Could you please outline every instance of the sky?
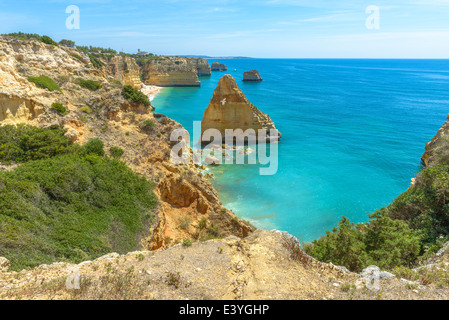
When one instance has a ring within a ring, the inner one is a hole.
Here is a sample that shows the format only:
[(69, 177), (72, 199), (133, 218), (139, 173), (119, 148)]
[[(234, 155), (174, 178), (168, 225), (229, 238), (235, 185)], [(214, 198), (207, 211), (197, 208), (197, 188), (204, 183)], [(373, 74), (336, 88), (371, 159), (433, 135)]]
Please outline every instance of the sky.
[[(118, 51), (134, 53), (139, 49), (161, 55), (245, 56), (259, 58), (449, 58), (449, 0), (257, 0), (188, 0), (147, 1), (141, 0), (49, 0), (45, 1), (29, 0), (0, 0), (0, 33), (21, 32), (44, 34), (56, 40), (67, 39), (75, 41), (77, 45), (90, 45), (113, 48)], [(65, 8), (75, 4), (79, 9), (79, 29), (68, 29), (65, 22), (70, 17)], [(366, 11), (374, 5), (379, 11)]]

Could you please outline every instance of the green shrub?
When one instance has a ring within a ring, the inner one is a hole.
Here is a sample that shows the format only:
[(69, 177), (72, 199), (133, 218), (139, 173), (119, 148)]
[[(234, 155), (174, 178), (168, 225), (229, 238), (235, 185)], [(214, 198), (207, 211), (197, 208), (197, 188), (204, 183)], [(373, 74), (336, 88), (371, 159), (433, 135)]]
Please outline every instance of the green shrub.
[(123, 87), (122, 92), (122, 96), (127, 100), (133, 103), (143, 104), (147, 107), (148, 107), (152, 104), (151, 103), (148, 97), (140, 91), (136, 89), (129, 85), (127, 85)]
[(183, 239), (183, 243), (182, 241), (183, 246), (184, 246), (188, 247), (192, 245), (192, 241), (189, 239)]
[(13, 161), (21, 163), (33, 160), (44, 159), (58, 155), (76, 152), (78, 146), (71, 144), (73, 143), (64, 136), (65, 131), (59, 128), (49, 128), (45, 129), (24, 125), (11, 126), (11, 125), (0, 126), (0, 161), (6, 163)]
[(113, 158), (117, 158), (117, 159), (119, 158), (124, 154), (124, 150), (118, 147), (113, 146), (113, 147), (110, 148), (110, 153)]
[(58, 261), (65, 261), (75, 263), (96, 258), (110, 252), (117, 252), (122, 254), (140, 249), (140, 240), (147, 236), (154, 215), (153, 209), (157, 201), (153, 191), (154, 184), (137, 175), (119, 161), (94, 155), (82, 156), (70, 154), (47, 159), (27, 162), (11, 172), (0, 172), (0, 255), (10, 260), (12, 270), (19, 270), (23, 268), (31, 268), (41, 264), (48, 264)]
[(54, 110), (63, 116), (67, 114), (67, 110), (65, 106), (63, 104), (54, 102), (56, 103), (52, 103), (51, 110)]
[(104, 63), (97, 57), (93, 54), (89, 54), (89, 57), (92, 64), (95, 68), (97, 68), (101, 69), (104, 65)]
[(58, 43), (53, 40), (48, 36), (45, 35), (40, 38), (40, 41), (46, 44), (52, 45), (59, 46)]
[(85, 105), (81, 107), (80, 110), (82, 112), (87, 114), (91, 114), (92, 113), (92, 109), (89, 106)]
[(206, 218), (202, 218), (199, 222), (199, 228), (202, 230), (206, 228), (207, 226), (207, 220)]
[(394, 220), (386, 216), (384, 210), (381, 210), (370, 216), (370, 223), (356, 225), (350, 222), (347, 218), (343, 217), (338, 227), (333, 229), (332, 232), (326, 232), (326, 236), (312, 242), (312, 244), (305, 247), (306, 252), (317, 259), (324, 262), (331, 262), (338, 265), (342, 265), (353, 271), (359, 272), (364, 268), (373, 264), (385, 269), (391, 269), (397, 266), (411, 266), (419, 256), (421, 249), (421, 237), (417, 231), (410, 229), (404, 221), (398, 220)]
[(27, 81), (35, 83), (37, 87), (49, 90), (50, 91), (57, 91), (62, 92), (58, 84), (50, 78), (46, 76), (42, 76), (38, 77), (29, 77)]
[(104, 148), (104, 144), (101, 139), (97, 138), (94, 138), (89, 140), (86, 144), (81, 147), (81, 150), (83, 154), (93, 154), (99, 156), (104, 156), (105, 154)]
[(143, 130), (148, 132), (151, 131), (155, 128), (155, 123), (153, 121), (149, 120), (145, 120), (141, 123), (140, 124), (140, 128)]
[(33, 34), (27, 33), (20, 32), (16, 33), (2, 34), (2, 36), (6, 36), (8, 38), (12, 38), (22, 40), (36, 40), (41, 41), (41, 36), (38, 34)]
[(81, 62), (83, 62), (83, 58), (79, 55), (77, 54), (73, 54), (73, 53), (69, 55), (76, 59), (80, 61)]
[(188, 217), (181, 217), (179, 220), (179, 225), (182, 230), (188, 230), (193, 220), (192, 218)]
[(87, 89), (91, 91), (95, 91), (99, 90), (102, 86), (102, 84), (98, 82), (91, 80), (87, 80), (80, 78), (79, 78), (75, 81), (82, 87)]
[(75, 42), (70, 40), (63, 39), (58, 43), (61, 45), (65, 45), (63, 46), (74, 48), (75, 46)]

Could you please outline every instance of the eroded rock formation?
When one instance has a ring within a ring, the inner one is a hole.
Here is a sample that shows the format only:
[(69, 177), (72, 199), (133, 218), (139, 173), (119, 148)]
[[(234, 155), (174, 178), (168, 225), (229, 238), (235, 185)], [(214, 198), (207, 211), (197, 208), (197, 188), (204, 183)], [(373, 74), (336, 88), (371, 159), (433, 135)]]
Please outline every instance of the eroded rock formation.
[(197, 87), (201, 86), (198, 76), (206, 75), (210, 75), (209, 65), (207, 61), (203, 59), (198, 59), (179, 57), (166, 57), (162, 59), (150, 60), (141, 69), (142, 76), (145, 84), (150, 85), (154, 85), (162, 87)]
[(436, 135), (434, 136), (430, 142), (426, 143), (425, 151), (421, 159), (423, 165), (427, 167), (431, 165), (435, 160), (437, 160), (439, 149), (443, 148), (447, 149), (449, 145), (449, 114), (447, 120), (441, 127), (438, 131)]
[(258, 71), (254, 69), (253, 70), (247, 71), (244, 72), (243, 77), (243, 81), (254, 82), (259, 82), (263, 80), (260, 75)]
[[(220, 80), (215, 90), (211, 101), (204, 113), (202, 123), (202, 133), (209, 129), (215, 129), (219, 130), (225, 141), (226, 129), (241, 129), (245, 131), (248, 129), (253, 129), (257, 132), (258, 129), (276, 129), (274, 124), (269, 115), (262, 112), (257, 107), (250, 103), (246, 97), (237, 85), (236, 80), (230, 75), (224, 75)], [(279, 132), (266, 140), (273, 139), (278, 140), (281, 136)]]
[(110, 61), (109, 65), (112, 73), (115, 79), (121, 82), (125, 85), (130, 85), (137, 89), (142, 89), (143, 85), (140, 79), (140, 69), (139, 67), (133, 58), (118, 55), (118, 56), (113, 57)]
[(212, 71), (227, 71), (227, 66), (225, 64), (218, 62), (213, 62), (211, 68)]

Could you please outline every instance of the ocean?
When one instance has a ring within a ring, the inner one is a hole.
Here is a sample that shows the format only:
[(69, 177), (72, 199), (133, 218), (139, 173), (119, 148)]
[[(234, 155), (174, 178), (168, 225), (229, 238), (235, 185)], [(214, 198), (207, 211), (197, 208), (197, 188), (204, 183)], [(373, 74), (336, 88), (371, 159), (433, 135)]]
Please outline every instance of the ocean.
[[(228, 66), (228, 72), (212, 72), (212, 77), (200, 77), (201, 88), (164, 88), (152, 102), (156, 110), (179, 122), (192, 134), (193, 121), (201, 121), (219, 79), (225, 74), (232, 74), (248, 99), (262, 111), (269, 114), (282, 136), (279, 146), (279, 165), (277, 174), (269, 176), (259, 175), (259, 165), (223, 165), (210, 169), (215, 178), (212, 182), (225, 206), (235, 212), (238, 217), (248, 220), (258, 227), (266, 230), (277, 229), (286, 231), (307, 242), (318, 238), (336, 226), (344, 215), (355, 223), (368, 221), (368, 215), (390, 203), (409, 187), (411, 180), (420, 169), (420, 161), (426, 142), (430, 141), (445, 120), (449, 111), (449, 60), (370, 60), (290, 59), (216, 59)], [(243, 82), (243, 71), (258, 69), (264, 82), (256, 83)]]

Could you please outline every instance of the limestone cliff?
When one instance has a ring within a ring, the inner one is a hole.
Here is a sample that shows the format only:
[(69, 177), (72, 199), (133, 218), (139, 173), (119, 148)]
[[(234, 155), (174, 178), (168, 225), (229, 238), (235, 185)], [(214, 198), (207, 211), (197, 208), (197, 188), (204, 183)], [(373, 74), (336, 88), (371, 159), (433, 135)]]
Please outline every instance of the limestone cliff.
[[(120, 56), (102, 59), (102, 67), (94, 67), (87, 56), (75, 49), (50, 45), (35, 41), (24, 41), (0, 38), (0, 125), (12, 123), (24, 123), (41, 127), (58, 126), (67, 130), (66, 137), (77, 143), (82, 144), (93, 138), (99, 137), (104, 143), (106, 150), (114, 146), (122, 148), (125, 152), (122, 158), (130, 168), (156, 182), (155, 192), (160, 201), (157, 214), (157, 220), (153, 227), (151, 237), (145, 240), (144, 249), (156, 250), (178, 243), (184, 239), (198, 240), (206, 238), (227, 236), (232, 234), (241, 237), (247, 236), (254, 228), (236, 217), (233, 213), (223, 207), (212, 185), (203, 175), (199, 166), (191, 165), (172, 166), (170, 162), (170, 135), (173, 130), (182, 126), (170, 119), (158, 120), (151, 111), (151, 107), (146, 107), (142, 104), (131, 103), (123, 98), (121, 86), (116, 80), (129, 84), (139, 85), (136, 62), (132, 58)], [(28, 76), (50, 76), (60, 87), (61, 91), (51, 91), (39, 88), (27, 80)], [(102, 87), (94, 92), (80, 86), (78, 78), (95, 81)], [(63, 103), (68, 112), (63, 117), (50, 109), (53, 102)], [(150, 120), (155, 126), (149, 131), (142, 130), (141, 124)]]
[(132, 58), (119, 55), (114, 57), (110, 61), (109, 66), (113, 75), (115, 79), (121, 82), (125, 85), (130, 85), (137, 89), (142, 89), (143, 85), (140, 79), (140, 69), (139, 67), (133, 58)]
[(211, 68), (212, 71), (227, 71), (227, 66), (225, 64), (217, 62), (213, 62)]
[(247, 81), (251, 82), (251, 81), (255, 82), (259, 82), (263, 80), (262, 79), (259, 72), (258, 71), (253, 69), (254, 70), (246, 71), (244, 72), (243, 77), (243, 81)]
[[(224, 75), (220, 80), (214, 92), (210, 103), (204, 113), (202, 123), (202, 132), (211, 129), (217, 129), (225, 139), (225, 129), (241, 129), (245, 131), (248, 129), (253, 129), (257, 132), (258, 129), (276, 129), (274, 124), (270, 117), (248, 101), (246, 97), (237, 85), (236, 80), (230, 75)], [(281, 136), (279, 132), (272, 139), (278, 140)], [(268, 141), (271, 137), (267, 137)]]
[(447, 148), (449, 140), (449, 114), (447, 120), (441, 127), (436, 134), (428, 144), (426, 142), (425, 151), (421, 159), (424, 166), (429, 167), (437, 158), (437, 154), (438, 148)]
[(202, 58), (197, 58), (199, 59), (193, 59), (192, 62), (197, 64), (197, 73), (199, 77), (204, 76), (211, 76), (211, 68), (208, 61), (207, 60)]
[(142, 77), (146, 85), (154, 85), (164, 87), (197, 87), (201, 86), (198, 76), (206, 76), (210, 75), (210, 70), (209, 63), (204, 59), (199, 59), (180, 57), (165, 57), (162, 59), (156, 59), (148, 61), (141, 69)]

